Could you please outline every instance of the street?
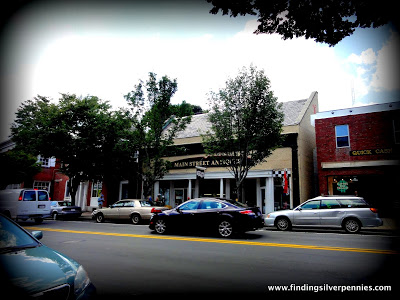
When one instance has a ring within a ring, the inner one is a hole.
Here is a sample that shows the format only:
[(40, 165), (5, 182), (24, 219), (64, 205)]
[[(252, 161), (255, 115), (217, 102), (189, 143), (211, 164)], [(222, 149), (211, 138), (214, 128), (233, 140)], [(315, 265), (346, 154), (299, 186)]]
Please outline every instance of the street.
[[(271, 286), (278, 285), (296, 285), (305, 287), (319, 285), (340, 286), (365, 285), (390, 285), (392, 290), (391, 294), (399, 290), (396, 277), (399, 264), (399, 236), (376, 234), (346, 234), (340, 231), (321, 232), (305, 231), (283, 232), (265, 229), (247, 233), (234, 239), (219, 239), (212, 236), (186, 235), (158, 235), (151, 232), (147, 224), (135, 225), (128, 223), (97, 223), (90, 221), (69, 221), (45, 220), (40, 226), (25, 221), (22, 225), (29, 231), (42, 230), (44, 236), (41, 242), (48, 246), (65, 254), (83, 264), (98, 292), (99, 298), (106, 298), (113, 295), (127, 296), (151, 294), (220, 293), (226, 294), (251, 293), (267, 295)], [(384, 296), (389, 292), (379, 292)]]

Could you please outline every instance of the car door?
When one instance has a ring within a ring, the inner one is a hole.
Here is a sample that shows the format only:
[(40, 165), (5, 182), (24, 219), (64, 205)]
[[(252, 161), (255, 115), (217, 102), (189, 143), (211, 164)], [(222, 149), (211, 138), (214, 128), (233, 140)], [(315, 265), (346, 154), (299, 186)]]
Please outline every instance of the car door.
[(122, 219), (130, 219), (132, 212), (138, 210), (140, 211), (140, 205), (139, 201), (135, 201), (131, 200), (133, 201), (128, 201), (124, 202), (124, 205), (120, 208), (119, 209), (119, 218)]
[(305, 203), (299, 207), (295, 209), (293, 216), (294, 222), (293, 220), (293, 225), (320, 225), (319, 214), (320, 208), (320, 200), (310, 200)]
[(220, 211), (222, 210), (225, 205), (218, 201), (212, 200), (203, 200), (200, 204), (196, 214), (195, 215), (195, 220), (196, 226), (201, 227), (213, 227), (216, 223), (218, 219)]
[(37, 214), (39, 214), (45, 216), (50, 215), (51, 209), (51, 205), (47, 191), (42, 191), (38, 190), (37, 193)]
[(110, 206), (111, 207), (104, 210), (105, 216), (106, 218), (113, 219), (119, 219), (120, 209), (124, 206), (124, 202), (123, 201), (119, 201)]
[(192, 200), (193, 201), (188, 201), (177, 207), (176, 212), (177, 210), (177, 213), (171, 216), (175, 226), (176, 226), (181, 229), (190, 231), (196, 228), (196, 222), (195, 224), (196, 215), (198, 212), (197, 208), (198, 208), (200, 201)]
[(24, 190), (26, 191), (22, 191), (22, 196), (21, 194), (22, 201), (20, 202), (18, 214), (23, 215), (32, 215), (37, 213), (37, 198), (36, 191), (34, 190)]
[(322, 199), (320, 208), (319, 212), (320, 220), (320, 224), (324, 226), (339, 226), (341, 225), (341, 221), (344, 214), (343, 208), (341, 208), (341, 206), (339, 202), (335, 199)]

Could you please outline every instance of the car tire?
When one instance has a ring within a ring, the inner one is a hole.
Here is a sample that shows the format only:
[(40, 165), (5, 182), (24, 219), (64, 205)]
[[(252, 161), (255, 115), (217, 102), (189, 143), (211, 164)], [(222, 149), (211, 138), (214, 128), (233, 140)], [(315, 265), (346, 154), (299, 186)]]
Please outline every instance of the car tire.
[(57, 212), (53, 212), (52, 216), (53, 220), (57, 220), (58, 213)]
[(349, 233), (358, 233), (361, 229), (361, 224), (359, 220), (352, 218), (348, 219), (346, 219), (343, 223), (343, 227), (346, 232)]
[(292, 225), (289, 219), (284, 217), (280, 217), (282, 218), (277, 219), (275, 224), (278, 230), (283, 231), (287, 231), (291, 229)]
[(103, 223), (105, 220), (104, 215), (102, 213), (98, 213), (95, 218), (96, 222), (99, 223)]
[(232, 221), (228, 219), (222, 219), (218, 224), (217, 231), (220, 237), (227, 238), (231, 237), (233, 234), (234, 233), (233, 228)]
[(136, 214), (132, 214), (131, 216), (131, 220), (134, 225), (136, 225), (140, 224), (141, 220), (141, 216), (140, 215), (135, 213)]
[(159, 219), (155, 221), (154, 230), (155, 228), (156, 233), (161, 234), (165, 234), (167, 231), (167, 224), (165, 220), (163, 219)]

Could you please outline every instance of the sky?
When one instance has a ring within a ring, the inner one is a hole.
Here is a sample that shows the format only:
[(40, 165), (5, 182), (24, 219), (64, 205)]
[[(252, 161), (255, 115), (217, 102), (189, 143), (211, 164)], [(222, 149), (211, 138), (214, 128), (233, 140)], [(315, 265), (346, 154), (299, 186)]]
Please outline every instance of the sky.
[(21, 103), (38, 95), (49, 97), (57, 101), (63, 92), (82, 96), (93, 95), (110, 102), (115, 110), (126, 105), (124, 97), (141, 80), (146, 81), (149, 72), (155, 72), (159, 78), (164, 75), (177, 80), (178, 89), (171, 102), (175, 104), (185, 101), (208, 109), (208, 93), (223, 88), (228, 78), (234, 78), (242, 67), (253, 65), (265, 71), (275, 95), (282, 102), (308, 98), (313, 91), (319, 91), (319, 111), (323, 111), (386, 102), (399, 101), (400, 90), (399, 61), (400, 39), (399, 32), (389, 25), (373, 29), (357, 29), (353, 35), (346, 38), (333, 47), (303, 38), (296, 38), (284, 41), (279, 35), (253, 34), (257, 24), (255, 15), (233, 18), (221, 14), (213, 15), (208, 12), (213, 6), (204, 0), (192, 1), (104, 1), (34, 1), (16, 11), (4, 24), (0, 32), (0, 96), (1, 106), (0, 141), (4, 141), (10, 133), (9, 128)]

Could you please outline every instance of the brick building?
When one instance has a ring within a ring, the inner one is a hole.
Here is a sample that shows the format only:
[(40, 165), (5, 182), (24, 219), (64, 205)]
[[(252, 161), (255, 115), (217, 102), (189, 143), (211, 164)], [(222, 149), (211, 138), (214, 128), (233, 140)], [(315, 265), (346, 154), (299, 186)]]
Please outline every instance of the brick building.
[(319, 190), (320, 194), (341, 195), (358, 195), (363, 197), (372, 204), (378, 207), (382, 216), (390, 216), (399, 212), (400, 194), (397, 188), (400, 183), (399, 167), (400, 161), (400, 102), (395, 102), (316, 113), (315, 118), (315, 126), (317, 153)]

